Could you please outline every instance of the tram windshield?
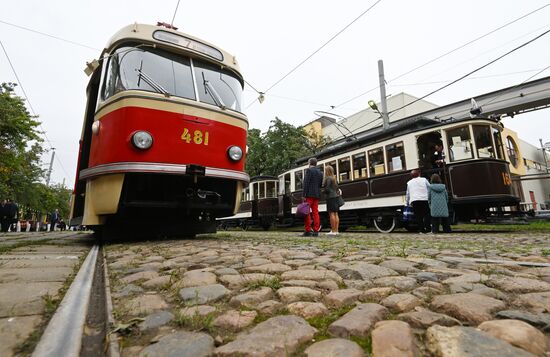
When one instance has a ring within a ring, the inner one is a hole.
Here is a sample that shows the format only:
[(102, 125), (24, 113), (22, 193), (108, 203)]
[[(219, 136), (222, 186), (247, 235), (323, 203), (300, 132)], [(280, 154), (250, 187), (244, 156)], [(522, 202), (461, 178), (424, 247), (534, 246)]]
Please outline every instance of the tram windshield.
[[(140, 90), (160, 93), (169, 96), (175, 96), (203, 102), (241, 112), (241, 104), (242, 86), (239, 79), (231, 72), (214, 65), (196, 59), (192, 59), (161, 50), (145, 47), (120, 47), (110, 57), (106, 72), (102, 95), (104, 100), (117, 93), (126, 90)], [(192, 76), (194, 69), (195, 82)], [(198, 100), (194, 94), (198, 92)], [(197, 86), (196, 92), (194, 82)]]

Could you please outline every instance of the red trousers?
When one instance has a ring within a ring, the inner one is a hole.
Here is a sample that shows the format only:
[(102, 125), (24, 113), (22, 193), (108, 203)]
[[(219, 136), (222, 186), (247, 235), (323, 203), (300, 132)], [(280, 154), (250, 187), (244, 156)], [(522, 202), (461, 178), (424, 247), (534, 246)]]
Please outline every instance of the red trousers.
[(305, 231), (310, 233), (311, 229), (311, 217), (309, 216), (313, 215), (313, 231), (318, 232), (320, 228), (320, 220), (318, 208), (319, 199), (317, 198), (309, 197), (304, 198), (309, 205), (311, 209), (311, 214), (306, 215), (304, 221), (305, 219)]

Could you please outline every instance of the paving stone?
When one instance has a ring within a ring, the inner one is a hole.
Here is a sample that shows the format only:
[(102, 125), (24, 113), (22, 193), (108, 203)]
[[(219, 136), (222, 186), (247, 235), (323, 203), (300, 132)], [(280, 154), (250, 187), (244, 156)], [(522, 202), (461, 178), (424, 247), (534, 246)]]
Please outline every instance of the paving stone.
[(149, 314), (158, 310), (168, 309), (168, 305), (161, 295), (153, 294), (144, 294), (136, 297), (129, 301), (128, 306), (132, 315), (142, 315)]
[(287, 308), (290, 313), (303, 317), (303, 318), (308, 319), (326, 314), (328, 313), (328, 309), (326, 307), (323, 303), (313, 302), (308, 302), (298, 301), (300, 302), (295, 302), (288, 305)]
[(405, 291), (409, 290), (414, 289), (417, 285), (416, 279), (408, 277), (396, 276), (394, 277), (385, 277), (374, 280), (374, 285), (384, 287), (393, 287), (399, 290)]
[(470, 292), (477, 294), (486, 296), (501, 300), (505, 300), (507, 299), (507, 295), (496, 289), (487, 287), (483, 286), (485, 287), (479, 287), (475, 288)]
[(465, 274), (458, 276), (446, 279), (442, 282), (445, 284), (466, 283), (482, 283), (488, 280), (489, 276), (483, 274), (477, 273), (468, 273), (470, 274)]
[(155, 278), (159, 276), (157, 272), (155, 271), (139, 271), (141, 272), (134, 273), (124, 277), (120, 279), (120, 282), (127, 284), (141, 280), (149, 280)]
[(284, 287), (277, 290), (277, 294), (281, 301), (285, 303), (290, 303), (300, 301), (316, 301), (320, 299), (322, 294), (319, 291), (304, 287)]
[(513, 304), (516, 306), (521, 306), (526, 308), (529, 310), (536, 312), (550, 312), (550, 292), (544, 292), (540, 293), (532, 293), (520, 295), (514, 300)]
[(317, 342), (308, 347), (304, 352), (305, 356), (310, 357), (363, 357), (364, 353), (363, 349), (356, 343), (352, 341), (346, 339), (336, 338), (332, 338)]
[(388, 314), (388, 310), (384, 307), (378, 304), (368, 303), (359, 305), (334, 322), (328, 327), (328, 331), (331, 336), (337, 337), (348, 338), (351, 336), (361, 337), (366, 338), (376, 322), (380, 321)]
[(197, 305), (195, 306), (191, 306), (180, 309), (180, 315), (184, 317), (191, 318), (196, 316), (200, 316), (203, 317), (213, 313), (217, 310), (215, 307), (207, 305)]
[(73, 269), (69, 267), (48, 267), (47, 269), (43, 267), (27, 268), (7, 268), (3, 267), (0, 270), (0, 282), (4, 283), (25, 281), (30, 283), (37, 282), (64, 282), (68, 276), (70, 276), (73, 271)]
[(474, 356), (493, 357), (528, 357), (533, 355), (523, 350), (515, 347), (505, 342), (493, 337), (472, 327), (464, 327), (458, 326), (450, 327), (436, 326), (429, 327), (426, 333), (426, 348), (434, 355), (440, 357)]
[(268, 287), (263, 287), (258, 290), (249, 291), (243, 294), (238, 295), (232, 298), (229, 302), (231, 306), (238, 307), (246, 307), (251, 308), (260, 303), (273, 298), (274, 295), (272, 289)]
[(269, 300), (261, 303), (257, 305), (256, 309), (262, 313), (268, 315), (272, 315), (276, 313), (281, 310), (284, 306), (281, 302), (273, 300)]
[(431, 304), (431, 307), (438, 312), (444, 313), (471, 324), (476, 325), (484, 321), (490, 320), (492, 318), (492, 314), (504, 309), (506, 305), (502, 301), (481, 295), (470, 293), (461, 293), (463, 294), (443, 295), (436, 296)]
[(415, 275), (416, 280), (420, 282), (430, 281), (437, 282), (439, 281), (439, 277), (435, 273), (431, 272), (420, 272)]
[(244, 311), (230, 310), (214, 319), (213, 324), (214, 326), (218, 327), (232, 331), (238, 331), (252, 324), (257, 315), (257, 311)]
[(141, 284), (144, 288), (151, 289), (158, 289), (169, 285), (171, 281), (171, 276), (167, 275), (163, 275), (149, 280)]
[(144, 321), (140, 325), (140, 330), (145, 330), (155, 328), (162, 326), (166, 324), (174, 319), (174, 315), (167, 311), (160, 311), (146, 316)]
[(268, 263), (270, 264), (266, 264), (249, 267), (244, 268), (243, 271), (247, 273), (262, 273), (279, 274), (293, 269), (289, 266), (284, 264), (276, 263)]
[(393, 270), (401, 274), (415, 273), (419, 271), (420, 270), (415, 267), (416, 263), (410, 261), (398, 259), (390, 259), (392, 260), (387, 260), (379, 264), (379, 266), (385, 267)]
[(254, 273), (248, 273), (250, 274), (234, 275), (223, 275), (219, 277), (219, 281), (227, 286), (231, 289), (240, 289), (249, 285), (264, 281), (268, 281), (272, 280), (276, 277), (270, 274)]
[(332, 291), (324, 297), (324, 301), (327, 306), (333, 307), (337, 308), (354, 304), (361, 297), (362, 293), (361, 291), (354, 289), (342, 289), (340, 290), (336, 290)]
[(184, 288), (179, 291), (179, 294), (183, 301), (188, 304), (198, 304), (196, 305), (211, 303), (209, 302), (214, 302), (228, 295), (230, 291), (220, 284), (215, 284), (211, 285), (199, 286), (194, 287)]
[(378, 302), (390, 295), (394, 292), (394, 288), (390, 287), (384, 287), (380, 288), (372, 288), (367, 290), (363, 292), (361, 297), (360, 300), (363, 301), (369, 302), (373, 301)]
[(305, 265), (311, 264), (313, 262), (310, 260), (295, 259), (293, 260), (285, 260), (284, 263), (285, 264), (294, 268), (299, 267)]
[(335, 272), (330, 270), (322, 270), (304, 269), (302, 270), (294, 270), (285, 272), (280, 276), (284, 280), (306, 280), (323, 281), (329, 279), (333, 280), (337, 282), (343, 282), (342, 278)]
[(16, 283), (13, 282), (9, 283), (0, 284), (0, 318), (5, 317), (42, 314), (44, 310), (45, 304), (42, 297), (48, 295), (54, 298), (63, 284), (60, 282), (35, 282), (31, 284), (25, 283)]
[(477, 290), (486, 288), (487, 286), (483, 284), (477, 283), (453, 283), (448, 285), (450, 293), (452, 294), (463, 293), (472, 292), (473, 290)]
[(344, 285), (348, 288), (356, 289), (361, 291), (366, 290), (372, 287), (372, 283), (370, 281), (360, 280), (344, 280)]
[(421, 257), (407, 256), (406, 260), (429, 267), (440, 268), (444, 268), (448, 266), (448, 264), (444, 262), (437, 260), (429, 258)]
[(312, 339), (317, 330), (309, 325), (303, 318), (297, 316), (290, 315), (286, 316), (277, 316), (269, 319), (257, 325), (248, 332), (244, 332), (238, 335), (235, 340), (216, 349), (214, 355), (218, 357), (233, 356), (283, 356), (292, 354), (301, 345)]
[(486, 285), (511, 293), (528, 293), (550, 291), (550, 284), (543, 281), (538, 280), (534, 279), (529, 279), (517, 277), (500, 277), (498, 278), (493, 278), (486, 282)]
[(281, 285), (284, 286), (301, 286), (310, 288), (314, 288), (317, 287), (318, 283), (317, 281), (311, 280), (284, 280), (286, 281), (281, 281)]
[(417, 306), (421, 305), (421, 301), (418, 298), (411, 294), (395, 294), (389, 296), (382, 300), (380, 304), (388, 308), (393, 311), (400, 312), (405, 312), (411, 310)]
[(4, 318), (0, 318), (0, 356), (14, 356), (13, 349), (24, 341), (35, 331), (42, 320), (42, 316), (38, 315), (34, 315), (30, 316), (19, 316)]
[(251, 258), (253, 259), (248, 259), (244, 261), (244, 266), (247, 267), (254, 266), (258, 266), (272, 263), (269, 259), (261, 258)]
[(114, 297), (122, 297), (140, 293), (144, 292), (144, 289), (136, 285), (132, 284), (129, 284), (125, 286), (121, 290), (113, 294)]
[(430, 303), (434, 296), (441, 294), (441, 291), (440, 291), (426, 286), (422, 286), (415, 289), (411, 292), (411, 294), (422, 300)]
[(484, 322), (478, 326), (478, 329), (485, 332), (494, 337), (509, 343), (514, 346), (532, 353), (537, 356), (544, 357), (549, 347), (547, 337), (534, 327), (522, 321), (509, 319), (507, 320), (496, 320)]
[(141, 357), (149, 357), (151, 356), (166, 357), (178, 356), (183, 357), (206, 357), (211, 355), (214, 349), (214, 339), (205, 333), (200, 333), (181, 331), (177, 331), (161, 338), (158, 342), (147, 347), (142, 350), (139, 355)]
[(410, 324), (413, 328), (425, 329), (433, 325), (450, 326), (461, 325), (460, 321), (456, 319), (444, 314), (436, 313), (427, 309), (420, 307), (416, 307), (414, 311), (399, 314), (397, 318), (406, 322)]
[(504, 319), (511, 319), (520, 320), (528, 323), (540, 329), (546, 333), (550, 333), (550, 314), (542, 313), (533, 313), (525, 311), (513, 310), (506, 310), (500, 311), (496, 314), (496, 317)]
[(336, 271), (341, 277), (345, 279), (358, 280), (371, 280), (382, 277), (398, 275), (398, 273), (394, 270), (373, 264), (361, 262), (356, 263), (348, 264), (347, 266)]
[(406, 322), (394, 320), (389, 321), (383, 321), (377, 322), (374, 329), (371, 334), (372, 340), (372, 355), (378, 357), (413, 357), (419, 355), (410, 326)]
[(239, 275), (239, 273), (236, 269), (228, 268), (221, 268), (216, 270), (215, 269), (214, 273), (219, 276), (224, 275)]
[(329, 280), (331, 279), (318, 282), (317, 283), (316, 288), (327, 291), (339, 290), (339, 285), (333, 280)]
[(216, 275), (210, 272), (206, 272), (201, 270), (191, 270), (193, 271), (188, 271), (184, 273), (182, 279), (176, 285), (183, 288), (190, 287), (210, 285), (216, 284)]

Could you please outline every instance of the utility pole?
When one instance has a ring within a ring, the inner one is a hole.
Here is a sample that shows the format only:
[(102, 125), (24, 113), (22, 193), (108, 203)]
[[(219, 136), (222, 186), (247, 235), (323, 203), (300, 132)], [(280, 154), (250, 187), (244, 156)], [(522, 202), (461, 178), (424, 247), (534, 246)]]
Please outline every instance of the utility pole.
[(382, 60), (378, 60), (379, 81), (381, 101), (381, 114), (383, 121), (383, 129), (386, 130), (389, 128), (389, 118), (387, 110), (386, 92), (385, 87), (384, 71), (383, 62)]
[(46, 184), (46, 186), (49, 186), (53, 165), (55, 154), (55, 148), (52, 148), (52, 154), (50, 163), (47, 175)]

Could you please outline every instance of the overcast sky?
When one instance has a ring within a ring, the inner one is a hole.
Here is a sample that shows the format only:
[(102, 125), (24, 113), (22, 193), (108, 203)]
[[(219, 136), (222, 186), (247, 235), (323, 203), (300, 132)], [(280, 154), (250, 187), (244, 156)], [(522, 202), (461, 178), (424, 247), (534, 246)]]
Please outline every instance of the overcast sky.
[[(419, 97), (484, 64), (550, 28), (550, 6), (397, 80), (391, 80), (402, 74), (532, 11), (547, 5), (546, 1), (500, 1), (382, 0), (304, 64), (269, 91), (263, 104), (253, 103), (257, 95), (249, 86), (245, 88), (244, 103), (251, 127), (265, 131), (275, 116), (294, 125), (304, 124), (316, 118), (314, 111), (331, 111), (339, 115), (347, 116), (365, 108), (369, 99), (379, 100), (378, 88), (350, 102), (347, 101), (378, 86), (377, 60), (384, 59), (388, 95), (404, 92)], [(83, 71), (86, 62), (98, 57), (102, 48), (117, 30), (133, 22), (153, 24), (159, 21), (171, 22), (178, 0), (120, 0), (114, 1), (28, 0), (24, 1), (3, 1), (0, 16), (0, 38), (48, 138), (57, 151), (51, 181), (73, 186), (85, 101), (85, 90), (88, 79)], [(375, 1), (280, 0), (276, 1), (206, 1), (194, 2), (181, 0), (174, 23), (180, 30), (217, 45), (238, 57), (244, 78), (259, 91), (265, 91), (371, 6)], [(520, 83), (550, 64), (550, 34), (464, 80), (425, 99), (440, 106), (490, 91)], [(521, 138), (537, 146), (539, 138), (550, 142), (550, 125), (550, 111), (542, 110), (504, 120), (505, 125), (518, 132)], [(17, 82), (4, 53), (0, 51), (0, 82)], [(24, 30), (11, 25), (24, 27), (91, 47), (87, 48)], [(549, 69), (532, 79), (550, 76)], [(49, 161), (49, 155), (43, 159), (46, 165)]]

